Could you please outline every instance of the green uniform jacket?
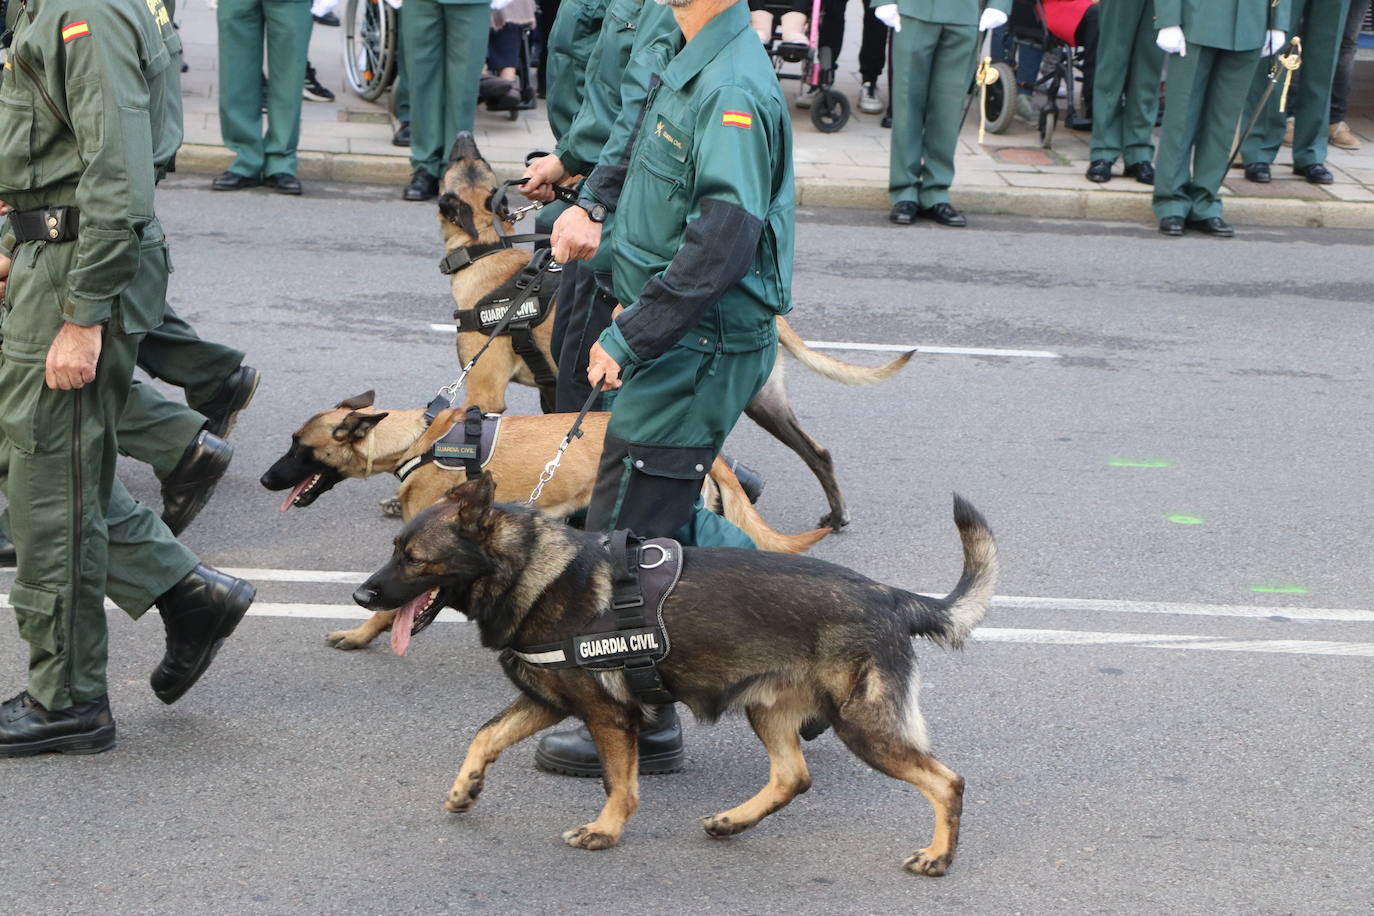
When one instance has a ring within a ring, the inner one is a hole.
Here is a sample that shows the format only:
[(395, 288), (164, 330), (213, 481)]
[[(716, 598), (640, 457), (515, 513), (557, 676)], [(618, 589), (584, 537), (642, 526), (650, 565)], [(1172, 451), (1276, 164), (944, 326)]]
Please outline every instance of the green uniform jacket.
[[(180, 47), (160, 2), (155, 15), (138, 17), (116, 5), (85, 0), (43, 0), (19, 15), (7, 67), (11, 68), (0, 88), (0, 198), (19, 211), (49, 205), (74, 205), (80, 209), (80, 230), (73, 265), (66, 279), (63, 311), (66, 321), (87, 327), (109, 319), (114, 301), (138, 271), (140, 235), (154, 219), (153, 196), (159, 161), (165, 164), (181, 141), (180, 110), (169, 111), (168, 66)], [(125, 33), (121, 41), (101, 41), (104, 31)]]
[(1182, 28), (1187, 43), (1234, 51), (1250, 51), (1263, 46), (1266, 31), (1271, 28), (1285, 30), (1290, 19), (1290, 0), (1155, 0), (1155, 26), (1157, 30), (1176, 26)]
[(600, 338), (603, 348), (623, 366), (654, 359), (675, 345), (707, 353), (746, 353), (775, 344), (774, 315), (790, 311), (795, 206), (790, 119), (775, 73), (749, 24), (748, 6), (740, 1), (717, 15), (686, 45), (679, 32), (675, 41), (655, 44), (649, 51), (661, 56), (621, 166), (593, 174), (596, 196), (617, 210), (611, 241), (616, 296), (629, 306)]
[(643, 10), (654, 5), (654, 0), (608, 0), (601, 29), (587, 60), (587, 73), (581, 104), (567, 132), (561, 135), (554, 152), (570, 174), (587, 174), (596, 162), (621, 109), (620, 96), (622, 82), (638, 32), (638, 21)]
[(548, 71), (546, 105), (548, 121), (556, 139), (561, 139), (569, 129), (582, 104), (589, 59), (601, 31), (608, 0), (565, 0), (560, 6), (548, 38)]
[[(897, 0), (898, 11), (903, 16), (910, 17), (936, 24), (963, 26), (976, 26), (984, 6), (1010, 14), (1012, 0), (990, 0), (985, 4), (979, 0)], [(892, 0), (874, 0), (870, 5), (876, 8)]]

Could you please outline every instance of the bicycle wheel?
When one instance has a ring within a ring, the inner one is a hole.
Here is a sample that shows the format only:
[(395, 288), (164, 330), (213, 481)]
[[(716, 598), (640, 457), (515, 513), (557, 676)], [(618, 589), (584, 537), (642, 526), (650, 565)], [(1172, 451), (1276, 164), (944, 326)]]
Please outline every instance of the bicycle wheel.
[(344, 51), (345, 75), (351, 89), (364, 100), (374, 101), (382, 96), (396, 76), (397, 15), (395, 10), (382, 0), (348, 0), (345, 14)]

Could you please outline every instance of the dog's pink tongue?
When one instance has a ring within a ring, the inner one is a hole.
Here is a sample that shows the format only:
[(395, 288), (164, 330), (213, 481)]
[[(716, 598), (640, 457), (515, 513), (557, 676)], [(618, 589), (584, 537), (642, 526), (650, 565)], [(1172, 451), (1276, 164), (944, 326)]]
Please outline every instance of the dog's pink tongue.
[(419, 610), (425, 606), (429, 599), (431, 593), (425, 592), (396, 611), (391, 630), (391, 646), (395, 654), (404, 655), (410, 643), (415, 616)]
[(308, 476), (306, 479), (297, 484), (281, 504), (280, 511), (285, 512), (289, 510), (297, 497), (307, 490), (314, 478)]

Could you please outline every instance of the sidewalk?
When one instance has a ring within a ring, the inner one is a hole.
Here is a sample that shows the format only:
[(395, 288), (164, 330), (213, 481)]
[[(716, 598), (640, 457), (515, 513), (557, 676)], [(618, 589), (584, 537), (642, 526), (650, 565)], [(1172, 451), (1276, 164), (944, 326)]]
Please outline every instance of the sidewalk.
[[(1052, 218), (1087, 218), (1153, 222), (1147, 186), (1119, 177), (1102, 186), (1084, 179), (1090, 135), (1061, 128), (1054, 134), (1052, 150), (1041, 150), (1034, 126), (1018, 120), (1002, 135), (988, 134), (986, 145), (978, 145), (976, 108), (961, 136), (952, 195), (955, 206), (976, 213), (1003, 213)], [(1374, 65), (1361, 61), (1356, 67), (1350, 126), (1365, 144), (1358, 152), (1332, 148), (1326, 163), (1337, 179), (1333, 186), (1316, 186), (1292, 175), (1286, 148), (1280, 151), (1271, 185), (1247, 183), (1236, 169), (1223, 188), (1227, 219), (1240, 225), (1319, 226), (1374, 229)], [(315, 26), (309, 53), (321, 82), (337, 94), (335, 103), (303, 102), (299, 176), (307, 183), (312, 180), (357, 181), (396, 185), (398, 195), (411, 173), (406, 151), (389, 144), (394, 125), (385, 105), (365, 102), (346, 89), (342, 61), (343, 29)], [(794, 110), (793, 119), (799, 205), (887, 208), (888, 131), (880, 126), (881, 115), (860, 114), (855, 107), (848, 124), (838, 133), (822, 134), (813, 127), (806, 111)], [(184, 75), (186, 144), (177, 160), (181, 171), (218, 175), (232, 160), (220, 141), (215, 13), (200, 0), (188, 0), (177, 14), (190, 71)], [(475, 133), (479, 147), (498, 172), (519, 173), (526, 152), (553, 147), (542, 104), (514, 120), (479, 109)], [(837, 86), (854, 103), (859, 86), (857, 63), (860, 5), (852, 2), (848, 10), (846, 39)]]

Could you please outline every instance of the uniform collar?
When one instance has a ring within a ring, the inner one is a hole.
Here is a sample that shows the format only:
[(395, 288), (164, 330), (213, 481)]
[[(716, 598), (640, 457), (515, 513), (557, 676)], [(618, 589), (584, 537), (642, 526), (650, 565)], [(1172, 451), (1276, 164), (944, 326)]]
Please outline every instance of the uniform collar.
[(749, 27), (749, 12), (745, 0), (738, 1), (719, 13), (706, 24), (691, 41), (686, 43), (673, 58), (663, 72), (662, 82), (674, 91), (679, 91), (690, 81), (740, 33)]

